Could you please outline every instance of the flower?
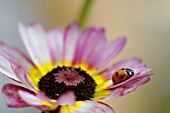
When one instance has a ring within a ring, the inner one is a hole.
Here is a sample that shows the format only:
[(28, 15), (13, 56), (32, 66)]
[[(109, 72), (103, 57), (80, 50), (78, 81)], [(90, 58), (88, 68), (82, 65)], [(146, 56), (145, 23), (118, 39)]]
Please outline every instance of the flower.
[[(0, 42), (0, 72), (10, 78), (21, 84), (22, 86), (11, 84), (7, 84), (3, 87), (2, 91), (6, 98), (7, 106), (15, 108), (33, 106), (41, 110), (49, 112), (72, 113), (87, 113), (85, 112), (94, 113), (114, 113), (113, 109), (108, 105), (100, 101), (108, 100), (112, 98), (117, 98), (135, 90), (139, 86), (148, 82), (150, 78), (151, 69), (147, 69), (145, 64), (141, 64), (141, 59), (137, 57), (134, 57), (123, 60), (106, 68), (106, 67), (119, 53), (125, 45), (126, 41), (125, 37), (117, 39), (111, 42), (107, 42), (104, 29), (89, 28), (83, 32), (80, 29), (79, 25), (73, 22), (65, 29), (67, 30), (56, 29), (46, 32), (39, 24), (33, 23), (26, 27), (20, 23), (19, 26), (19, 32), (22, 40), (31, 58), (29, 58), (17, 48), (5, 42)], [(113, 84), (112, 77), (113, 73), (122, 68), (126, 68), (133, 71), (133, 76), (116, 84)]]

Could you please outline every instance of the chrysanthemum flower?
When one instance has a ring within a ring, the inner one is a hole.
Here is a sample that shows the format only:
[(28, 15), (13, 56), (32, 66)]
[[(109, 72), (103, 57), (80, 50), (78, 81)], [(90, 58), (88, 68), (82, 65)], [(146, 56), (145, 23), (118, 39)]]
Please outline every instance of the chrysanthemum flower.
[[(7, 84), (3, 87), (2, 91), (6, 98), (7, 106), (15, 108), (33, 106), (43, 111), (51, 113), (114, 113), (113, 109), (108, 105), (101, 102), (112, 98), (117, 98), (135, 90), (139, 86), (149, 81), (149, 76), (152, 69), (146, 69), (146, 65), (141, 63), (141, 59), (136, 57), (126, 59), (112, 65), (108, 68), (104, 68), (118, 55), (125, 45), (126, 41), (125, 37), (117, 39), (111, 42), (108, 42), (103, 29), (89, 28), (83, 32), (81, 31), (79, 26), (75, 23), (73, 23), (66, 28), (66, 30), (56, 29), (47, 32), (38, 24), (33, 23), (26, 27), (22, 24), (19, 24), (19, 32), (26, 49), (30, 55), (31, 59), (15, 47), (4, 42), (0, 42), (0, 72), (6, 76), (20, 83), (23, 86), (19, 86), (12, 84)], [(112, 78), (113, 73), (122, 68), (127, 68), (133, 71), (133, 76), (126, 79), (118, 83), (114, 84)]]

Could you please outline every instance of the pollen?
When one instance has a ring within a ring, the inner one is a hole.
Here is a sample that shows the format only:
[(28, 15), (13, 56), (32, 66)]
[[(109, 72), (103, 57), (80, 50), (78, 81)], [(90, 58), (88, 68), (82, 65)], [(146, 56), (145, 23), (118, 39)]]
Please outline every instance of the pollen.
[(53, 69), (52, 71), (47, 73), (46, 75), (41, 78), (38, 84), (39, 89), (45, 93), (48, 97), (52, 99), (56, 99), (62, 94), (67, 92), (68, 91), (73, 91), (75, 94), (77, 102), (78, 101), (87, 100), (91, 100), (89, 99), (94, 98), (93, 95), (95, 93), (95, 89), (96, 85), (97, 85), (92, 77), (85, 71), (80, 68), (67, 67), (65, 66), (61, 67), (57, 66), (59, 67)]

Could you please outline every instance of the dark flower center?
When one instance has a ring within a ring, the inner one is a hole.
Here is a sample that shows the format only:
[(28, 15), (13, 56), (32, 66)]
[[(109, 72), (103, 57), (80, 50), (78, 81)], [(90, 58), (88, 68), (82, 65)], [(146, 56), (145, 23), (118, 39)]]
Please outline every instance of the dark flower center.
[(57, 66), (59, 67), (53, 69), (52, 71), (47, 73), (46, 75), (41, 78), (38, 84), (40, 90), (43, 91), (46, 95), (52, 99), (56, 99), (62, 94), (67, 92), (68, 91), (72, 91), (74, 92), (76, 97), (76, 101), (87, 100), (91, 100), (89, 99), (93, 98), (93, 94), (95, 93), (95, 88), (97, 84), (95, 82), (92, 77), (83, 70), (80, 69), (82, 68), (78, 68), (66, 67), (65, 66), (61, 67)]

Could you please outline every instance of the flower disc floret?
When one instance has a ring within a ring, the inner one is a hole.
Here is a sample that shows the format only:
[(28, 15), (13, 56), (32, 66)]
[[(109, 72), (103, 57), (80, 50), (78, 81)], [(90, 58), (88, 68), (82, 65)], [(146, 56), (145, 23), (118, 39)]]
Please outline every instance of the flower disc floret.
[(95, 93), (95, 88), (97, 84), (95, 82), (92, 77), (83, 70), (80, 69), (82, 68), (78, 68), (66, 67), (65, 66), (61, 67), (57, 66), (59, 67), (53, 69), (52, 71), (47, 73), (46, 75), (41, 78), (38, 84), (40, 90), (44, 92), (46, 95), (52, 99), (56, 99), (61, 95), (69, 91), (73, 91), (75, 94), (77, 102), (78, 101), (87, 100), (91, 100), (89, 99), (93, 98), (93, 94)]

